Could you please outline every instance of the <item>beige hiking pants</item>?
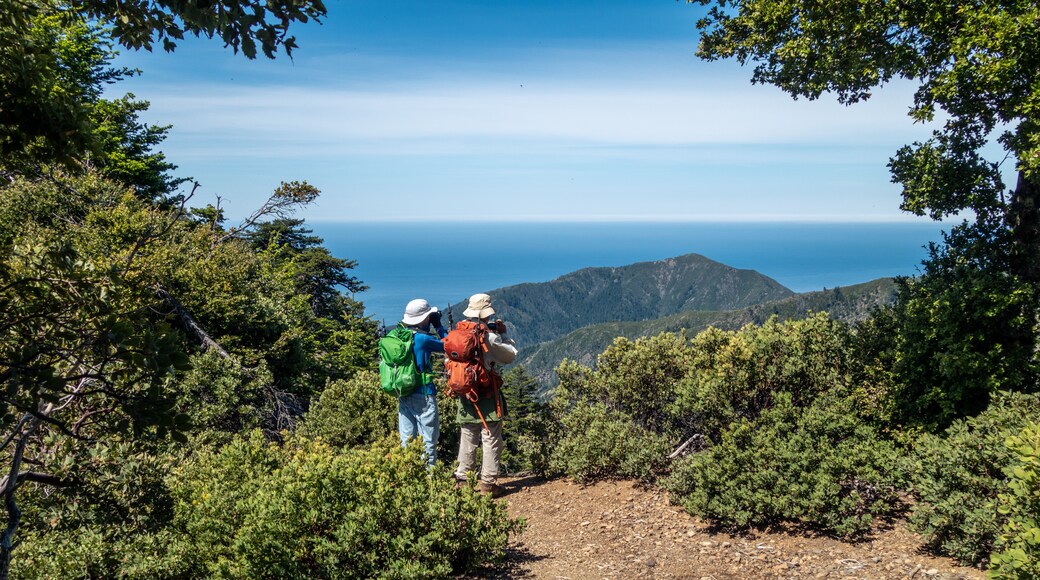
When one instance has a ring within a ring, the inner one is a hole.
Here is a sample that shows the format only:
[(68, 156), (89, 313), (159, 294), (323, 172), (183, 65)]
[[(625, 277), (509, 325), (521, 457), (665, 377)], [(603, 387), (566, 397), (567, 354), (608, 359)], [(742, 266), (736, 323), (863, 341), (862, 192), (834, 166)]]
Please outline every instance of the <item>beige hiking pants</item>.
[(454, 475), (460, 479), (465, 479), (475, 467), (477, 446), (482, 446), (483, 454), (480, 481), (489, 484), (496, 484), (503, 446), (502, 433), (502, 422), (488, 422), (489, 433), (480, 423), (472, 424), (462, 424), (460, 431), (460, 444), (458, 458), (458, 466)]

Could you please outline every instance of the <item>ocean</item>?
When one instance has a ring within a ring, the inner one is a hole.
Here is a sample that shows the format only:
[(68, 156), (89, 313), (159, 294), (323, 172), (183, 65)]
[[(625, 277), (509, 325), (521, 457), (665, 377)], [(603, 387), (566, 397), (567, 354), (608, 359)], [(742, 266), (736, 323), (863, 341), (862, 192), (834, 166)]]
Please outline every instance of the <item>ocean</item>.
[(941, 232), (950, 226), (925, 220), (918, 222), (878, 223), (756, 223), (749, 222), (673, 223), (433, 223), (315, 222), (307, 224), (335, 256), (359, 262), (353, 273), (370, 288), (354, 297), (366, 304), (366, 314), (389, 325), (399, 320), (407, 301), (421, 296), (440, 308), (463, 301), (473, 294), (525, 282), (544, 282), (585, 267), (618, 266), (695, 253), (736, 268), (755, 270), (798, 292), (852, 285), (882, 277), (917, 275), (929, 241), (941, 242)]

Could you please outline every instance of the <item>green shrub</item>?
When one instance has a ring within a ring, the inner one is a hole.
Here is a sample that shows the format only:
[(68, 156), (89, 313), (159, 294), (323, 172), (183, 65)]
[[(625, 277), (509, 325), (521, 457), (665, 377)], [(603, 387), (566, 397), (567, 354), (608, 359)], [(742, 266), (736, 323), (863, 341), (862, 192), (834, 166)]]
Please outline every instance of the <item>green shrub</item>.
[[(742, 419), (752, 421), (771, 407), (779, 393), (786, 393), (794, 406), (803, 406), (823, 392), (838, 388), (847, 393), (856, 367), (850, 329), (822, 313), (803, 320), (781, 322), (774, 316), (761, 326), (749, 325), (734, 333), (710, 328), (688, 342), (684, 334), (665, 333), (632, 341), (620, 337), (599, 356), (596, 370), (566, 360), (556, 370), (560, 382), (551, 405), (560, 440), (550, 462), (552, 468), (584, 479), (633, 475), (650, 478), (663, 470), (656, 452), (698, 434), (716, 442), (732, 422)], [(580, 432), (593, 428), (604, 431), (593, 436)], [(640, 445), (630, 443), (631, 433), (635, 433)], [(612, 471), (626, 465), (626, 471)]]
[(518, 531), (523, 524), (506, 516), (506, 507), (468, 489), (458, 490), (444, 468), (428, 472), (419, 444), (402, 449), (394, 438), (374, 447), (338, 450), (323, 442), (294, 437), (281, 446), (268, 444), (258, 432), (248, 439), (237, 439), (218, 452), (201, 454), (176, 474), (172, 489), (177, 503), (173, 527), (193, 540), (199, 575), (229, 578), (277, 578), (300, 577), (349, 578), (402, 578), (443, 577), (502, 556), (509, 533)]
[(674, 418), (669, 412), (669, 404), (674, 400), (676, 387), (688, 371), (692, 354), (684, 334), (662, 333), (656, 336), (640, 338), (634, 341), (620, 336), (599, 355), (597, 367), (592, 369), (566, 359), (555, 369), (560, 382), (553, 394), (554, 399), (565, 398), (564, 411), (578, 402), (595, 402), (626, 415), (640, 427), (662, 434), (673, 429)]
[(178, 405), (191, 419), (192, 429), (196, 431), (218, 431), (228, 435), (257, 427), (261, 424), (264, 402), (263, 386), (272, 382), (271, 376), (262, 361), (258, 368), (246, 370), (236, 364), (233, 360), (223, 357), (213, 350), (191, 356), (191, 368), (170, 388), (177, 393)]
[(1008, 492), (998, 495), (998, 511), (1006, 521), (991, 558), (990, 577), (999, 578), (1031, 579), (1040, 577), (1040, 425), (1033, 423), (1023, 430), (1021, 434), (1007, 439), (1007, 446), (1015, 453), (1015, 463), (1005, 471), (1008, 478)]
[[(668, 413), (668, 406), (674, 398), (676, 385), (688, 374), (693, 354), (684, 333), (662, 333), (653, 337), (640, 338), (634, 341), (620, 337), (598, 357), (596, 368), (588, 382), (570, 386), (571, 390), (585, 398), (603, 403), (611, 408), (627, 415), (640, 427), (658, 433), (666, 433), (674, 427), (673, 416)], [(581, 390), (575, 389), (580, 384)]]
[(193, 551), (189, 542), (175, 534), (165, 531), (146, 533), (121, 525), (91, 525), (84, 525), (69, 533), (43, 533), (36, 531), (27, 533), (23, 542), (13, 554), (11, 577), (48, 579), (65, 578), (126, 578), (130, 579), (187, 578), (193, 577), (192, 571)]
[[(458, 399), (446, 395), (446, 379), (438, 379), (438, 410), (441, 429), (437, 449), (438, 461), (450, 467), (456, 459), (459, 449), (461, 427), (457, 421)], [(483, 454), (477, 453), (478, 462)]]
[(332, 381), (325, 389), (300, 424), (297, 432), (308, 438), (320, 437), (331, 445), (343, 447), (353, 447), (382, 440), (389, 435), (397, 432), (397, 400), (380, 390), (378, 375), (373, 371), (362, 371), (350, 379)]
[(851, 347), (854, 364), (852, 370), (851, 395), (856, 401), (861, 416), (880, 428), (899, 423), (896, 419), (904, 402), (899, 399), (901, 390), (895, 372), (897, 323), (895, 311), (892, 307), (880, 307), (873, 311), (868, 318), (859, 322), (852, 327)]
[(777, 393), (773, 406), (756, 420), (740, 419), (723, 432), (719, 445), (681, 460), (664, 484), (690, 512), (732, 527), (759, 526), (782, 521), (794, 522), (843, 537), (852, 537), (869, 530), (875, 518), (892, 516), (901, 509), (896, 494), (902, 480), (898, 467), (899, 451), (858, 418), (851, 399), (834, 395), (823, 396), (806, 408), (795, 407), (790, 393)]
[(18, 578), (97, 578), (118, 577), (141, 578), (172, 577), (184, 574), (189, 565), (183, 547), (165, 527), (173, 515), (173, 501), (165, 481), (171, 467), (177, 463), (178, 457), (170, 453), (157, 452), (142, 441), (97, 443), (87, 446), (50, 436), (44, 444), (59, 457), (52, 472), (58, 477), (77, 484), (59, 489), (28, 483), (20, 492), (23, 517), (20, 532), (21, 542), (15, 550), (12, 562), (12, 576)]
[(640, 427), (631, 418), (620, 412), (609, 409), (603, 403), (577, 404), (561, 418), (563, 436), (553, 447), (549, 460), (550, 471), (566, 474), (582, 483), (605, 477), (636, 477), (643, 480), (652, 480), (663, 468), (672, 445), (668, 439)]
[(915, 491), (920, 500), (915, 506), (910, 521), (912, 529), (924, 535), (928, 547), (936, 552), (953, 557), (963, 563), (976, 565), (985, 562), (991, 552), (1005, 518), (998, 513), (995, 499), (1008, 488), (1004, 474), (1014, 458), (1005, 444), (1007, 438), (1016, 435), (1040, 414), (1040, 396), (1004, 393), (996, 396), (987, 410), (975, 417), (956, 421), (941, 435), (926, 434), (919, 440), (911, 466)]
[(653, 480), (664, 471), (672, 445), (679, 437), (674, 416), (668, 411), (677, 386), (687, 371), (692, 354), (684, 334), (662, 333), (654, 337), (631, 340), (619, 338), (599, 356), (596, 370), (566, 360), (555, 370), (560, 379), (548, 407), (551, 420), (544, 422), (546, 449), (550, 449), (546, 469), (552, 473), (562, 473), (584, 482), (606, 477), (635, 477), (647, 481)]
[(851, 355), (851, 334), (844, 324), (830, 319), (824, 312), (807, 319), (781, 322), (774, 315), (761, 326), (748, 325), (733, 333), (712, 328), (698, 334), (692, 341), (692, 367), (687, 377), (678, 386), (674, 403), (670, 411), (678, 421), (685, 423), (685, 433), (700, 433), (716, 441), (729, 424), (739, 419), (753, 420), (761, 413), (771, 407), (776, 393), (788, 393), (795, 406), (804, 406), (820, 393), (839, 387), (846, 388), (856, 364)]

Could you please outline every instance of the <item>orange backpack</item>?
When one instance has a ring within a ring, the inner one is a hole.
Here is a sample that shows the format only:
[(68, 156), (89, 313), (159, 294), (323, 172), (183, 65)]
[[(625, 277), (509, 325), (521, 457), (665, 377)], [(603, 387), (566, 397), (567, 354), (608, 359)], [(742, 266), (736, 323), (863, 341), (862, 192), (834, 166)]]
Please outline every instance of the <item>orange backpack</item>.
[(459, 321), (443, 340), (445, 355), (445, 370), (448, 376), (447, 387), (447, 395), (455, 397), (464, 397), (472, 403), (486, 430), (488, 426), (477, 404), (479, 397), (492, 391), (496, 402), (496, 408), (501, 417), (501, 405), (498, 390), (501, 379), (496, 373), (485, 365), (483, 356), (488, 347), (486, 342), (487, 328), (484, 324), (467, 320)]

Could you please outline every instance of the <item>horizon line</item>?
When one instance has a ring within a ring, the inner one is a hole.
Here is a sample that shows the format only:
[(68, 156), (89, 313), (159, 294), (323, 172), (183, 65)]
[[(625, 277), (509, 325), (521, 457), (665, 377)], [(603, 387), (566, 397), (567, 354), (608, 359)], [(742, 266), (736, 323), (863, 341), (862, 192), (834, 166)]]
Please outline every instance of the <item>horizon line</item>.
[(514, 224), (561, 224), (565, 223), (612, 224), (629, 223), (633, 224), (690, 223), (723, 223), (796, 224), (800, 223), (833, 224), (923, 224), (946, 225), (958, 223), (963, 219), (957, 217), (941, 220), (934, 220), (925, 216), (892, 217), (888, 216), (864, 217), (842, 216), (696, 216), (644, 216), (634, 217), (612, 216), (584, 217), (547, 217), (543, 216), (499, 217), (488, 219), (454, 218), (442, 218), (426, 216), (406, 216), (400, 217), (346, 218), (314, 217), (304, 218), (306, 223), (349, 223), (353, 224), (376, 223), (425, 223), (438, 222), (442, 223), (489, 224), (509, 223)]

